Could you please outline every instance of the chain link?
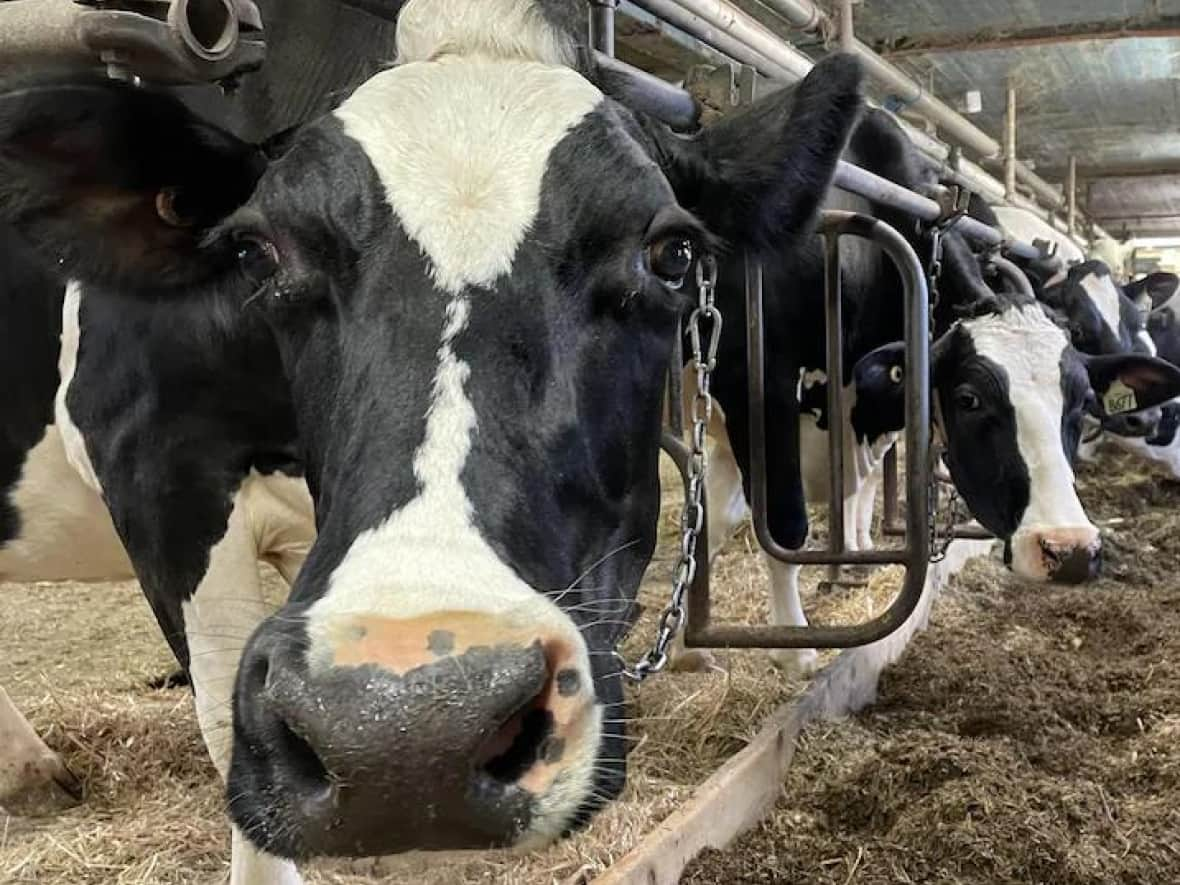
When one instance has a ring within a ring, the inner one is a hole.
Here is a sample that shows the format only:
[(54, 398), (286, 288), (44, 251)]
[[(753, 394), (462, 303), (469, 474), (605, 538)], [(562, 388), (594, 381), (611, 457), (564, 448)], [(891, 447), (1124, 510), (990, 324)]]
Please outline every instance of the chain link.
[[(950, 483), (945, 510), (945, 529), (940, 535), (938, 523), (939, 498), (941, 485), (937, 476), (937, 468), (940, 458), (937, 446), (932, 446), (929, 468), (928, 501), (928, 530), (930, 542), (930, 563), (937, 563), (944, 560), (950, 545), (955, 537), (959, 496), (954, 486)], [(929, 298), (929, 332), (931, 347), (936, 339), (936, 313), (940, 300), (939, 284), (943, 269), (943, 236), (957, 224), (967, 214), (964, 208), (956, 208), (933, 224), (930, 231), (931, 245), (931, 257), (927, 275)], [(957, 197), (954, 204), (958, 207), (960, 201)], [(936, 418), (932, 410), (932, 422)]]
[[(929, 562), (938, 563), (944, 560), (951, 544), (955, 539), (955, 532), (958, 521), (958, 509), (959, 498), (957, 490), (953, 484), (942, 483), (938, 480), (935, 469), (938, 461), (938, 455), (934, 454), (930, 468), (931, 481), (928, 503), (928, 528), (930, 540), (930, 551)], [(938, 500), (941, 488), (945, 485), (947, 489), (947, 500), (945, 506), (945, 529), (940, 533), (938, 523)]]
[[(632, 681), (639, 683), (668, 666), (669, 647), (683, 627), (685, 619), (685, 596), (696, 575), (696, 551), (699, 536), (705, 522), (704, 487), (708, 464), (707, 449), (707, 432), (713, 410), (713, 401), (710, 387), (723, 324), (722, 315), (715, 304), (717, 265), (714, 256), (705, 255), (697, 264), (698, 303), (689, 318), (687, 328), (691, 354), (690, 364), (695, 374), (697, 391), (691, 406), (691, 452), (688, 464), (686, 502), (681, 515), (680, 548), (674, 572), (669, 604), (660, 614), (656, 639), (652, 647), (632, 666), (622, 660), (623, 674)], [(702, 325), (707, 320), (709, 324), (707, 340), (703, 338)]]

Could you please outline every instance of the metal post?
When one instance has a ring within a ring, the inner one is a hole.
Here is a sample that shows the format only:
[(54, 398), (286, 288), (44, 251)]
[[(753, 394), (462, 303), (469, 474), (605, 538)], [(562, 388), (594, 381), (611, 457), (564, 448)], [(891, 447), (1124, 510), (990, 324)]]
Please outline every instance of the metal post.
[(828, 550), (835, 555), (845, 551), (844, 527), (843, 412), (843, 353), (842, 282), (840, 258), (839, 232), (832, 232), (825, 236), (825, 267), (828, 415), (829, 459), (829, 531)]
[(589, 33), (591, 47), (606, 56), (615, 57), (615, 13), (619, 0), (590, 0), (589, 16), (590, 14)]
[(1068, 231), (1071, 236), (1075, 235), (1077, 216), (1077, 161), (1075, 156), (1071, 155), (1069, 159), (1067, 186), (1067, 219)]
[(852, 4), (852, 0), (840, 0), (839, 12), (840, 46), (842, 51), (852, 53), (856, 52)]
[(1016, 197), (1016, 170), (1017, 166), (1016, 149), (1016, 89), (1010, 85), (1007, 90), (1007, 98), (1005, 132), (1004, 163), (1005, 177), (1005, 198), (1010, 201)]

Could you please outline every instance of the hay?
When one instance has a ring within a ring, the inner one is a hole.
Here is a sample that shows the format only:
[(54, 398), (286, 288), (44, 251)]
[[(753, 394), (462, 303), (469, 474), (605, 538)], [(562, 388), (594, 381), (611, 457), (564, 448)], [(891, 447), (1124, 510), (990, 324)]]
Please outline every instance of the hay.
[(1021, 582), (992, 561), (973, 563), (937, 605), (932, 627), (883, 678), (878, 705), (851, 722), (810, 728), (786, 782), (783, 800), (767, 822), (727, 851), (702, 856), (683, 879), (687, 883), (872, 883), (929, 882), (1097, 884), (1117, 882), (1162, 885), (1176, 881), (1180, 824), (1180, 681), (1174, 671), (1180, 656), (1180, 530), (1180, 483), (1144, 476), (1133, 460), (1115, 455), (1081, 472), (1082, 497), (1091, 516), (1103, 529), (1107, 562), (1102, 581), (1079, 588), (1050, 588)]
[[(33, 821), (0, 818), (0, 882), (83, 885), (90, 883), (189, 883), (213, 881), (228, 871), (228, 834), (219, 784), (199, 738), (187, 690), (159, 691), (146, 686), (171, 668), (170, 656), (134, 583), (115, 585), (9, 585), (0, 587), (0, 682), (88, 787), (86, 803), (55, 818)], [(762, 652), (719, 652), (717, 669), (706, 673), (666, 673), (632, 694), (628, 784), (622, 797), (598, 816), (586, 831), (539, 854), (517, 857), (495, 852), (440, 857), (419, 855), (381, 861), (321, 862), (305, 872), (309, 883), (340, 885), (398, 881), (437, 885), (467, 883), (555, 883), (583, 881), (624, 855), (728, 758), (747, 744), (770, 711), (805, 688), (805, 682), (785, 679)], [(714, 564), (716, 616), (747, 623), (765, 623), (768, 616), (765, 570), (744, 527)], [(644, 614), (623, 650), (630, 659), (638, 656), (654, 634), (655, 618), (664, 604), (674, 555), (679, 508), (678, 481), (666, 459), (662, 471), (666, 493), (660, 520), (661, 545), (640, 593)], [(869, 591), (814, 592), (824, 570), (804, 571), (805, 599), (816, 622), (854, 622), (882, 610), (897, 589), (896, 572), (876, 574)], [(277, 593), (277, 577), (268, 575), (269, 586)]]

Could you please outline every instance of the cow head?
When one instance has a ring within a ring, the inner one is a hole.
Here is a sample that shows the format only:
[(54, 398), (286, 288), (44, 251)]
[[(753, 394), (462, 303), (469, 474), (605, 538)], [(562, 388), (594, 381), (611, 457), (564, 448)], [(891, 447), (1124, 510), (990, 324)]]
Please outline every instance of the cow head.
[(1081, 352), (1093, 355), (1104, 355), (1129, 352), (1155, 353), (1144, 327), (1141, 313), (1115, 282), (1107, 265), (1099, 260), (1090, 260), (1070, 267), (1063, 280), (1043, 290), (1038, 297), (1065, 318), (1073, 346)]
[[(1010, 297), (976, 305), (974, 313), (954, 323), (933, 345), (931, 360), (936, 413), (951, 477), (976, 519), (1005, 542), (1012, 570), (1028, 578), (1076, 582), (1095, 575), (1100, 561), (1100, 538), (1077, 497), (1073, 467), (1085, 415), (1106, 419), (1120, 413), (1156, 407), (1180, 393), (1180, 371), (1162, 360), (1139, 354), (1089, 356), (1075, 350), (1065, 333), (1038, 304)], [(903, 346), (897, 342), (870, 353), (856, 367), (858, 398), (893, 407), (897, 427), (901, 427)]]
[[(1145, 316), (1115, 282), (1107, 265), (1099, 260), (1091, 260), (1071, 267), (1062, 281), (1043, 290), (1039, 297), (1061, 319), (1061, 323), (1068, 331), (1072, 345), (1080, 353), (1096, 356), (1138, 353), (1156, 356), (1156, 347), (1148, 331)], [(1145, 437), (1153, 434), (1162, 414), (1157, 407), (1107, 416), (1102, 422), (1103, 429), (1125, 437)]]
[(1124, 293), (1142, 313), (1146, 314), (1163, 306), (1170, 301), (1180, 288), (1180, 277), (1173, 273), (1156, 271), (1149, 274), (1139, 280), (1125, 284), (1122, 288)]
[(719, 241), (775, 247), (809, 227), (859, 109), (859, 68), (845, 57), (826, 61), (796, 90), (775, 95), (691, 138), (679, 137), (611, 100), (572, 65), (577, 6), (546, 0), (411, 0), (400, 15), (397, 65), (366, 81), (335, 113), (258, 151), (195, 122), (171, 98), (113, 83), (32, 87), (0, 99), (0, 214), (27, 229), (75, 277), (158, 299), (200, 291), (228, 315), (256, 311), (272, 329), (292, 391), (320, 535), (284, 609), (258, 626), (243, 654), (234, 699), (234, 749), (228, 788), (232, 816), (250, 840), (273, 854), (295, 856), (544, 843), (579, 823), (621, 788), (624, 766), (621, 676), (613, 650), (630, 623), (633, 595), (655, 544), (661, 397), (678, 316), (691, 302), (694, 264)]

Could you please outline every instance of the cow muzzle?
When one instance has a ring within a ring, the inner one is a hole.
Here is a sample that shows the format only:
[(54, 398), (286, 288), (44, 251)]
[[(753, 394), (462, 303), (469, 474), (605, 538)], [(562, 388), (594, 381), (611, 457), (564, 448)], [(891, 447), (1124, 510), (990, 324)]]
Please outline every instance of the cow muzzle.
[(1102, 419), (1102, 429), (1119, 436), (1134, 438), (1143, 438), (1151, 436), (1156, 432), (1162, 418), (1162, 410), (1157, 407), (1137, 412), (1112, 416)]
[(413, 850), (473, 849), (541, 842), (557, 837), (591, 792), (601, 719), (584, 649), (567, 634), (545, 634), (492, 614), (477, 612), (441, 612), (405, 620), (371, 616), (340, 616), (329, 627), (331, 660), (307, 661), (306, 643), (293, 642), (288, 627), (257, 636), (242, 662), (235, 700), (235, 746), (228, 786), (231, 814), (248, 838), (264, 850), (287, 858), (321, 855), (374, 856)]
[(1097, 577), (1101, 566), (1101, 541), (1097, 529), (1092, 526), (1032, 528), (1017, 531), (1011, 540), (1012, 568), (1020, 576), (1036, 580), (1075, 584), (1082, 583)]

